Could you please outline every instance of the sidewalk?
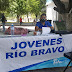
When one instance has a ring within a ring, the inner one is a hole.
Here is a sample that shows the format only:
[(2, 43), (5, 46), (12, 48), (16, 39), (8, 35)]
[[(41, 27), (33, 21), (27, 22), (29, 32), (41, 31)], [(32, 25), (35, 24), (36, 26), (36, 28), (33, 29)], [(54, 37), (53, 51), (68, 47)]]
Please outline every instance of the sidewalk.
[[(22, 23), (21, 27), (22, 26), (36, 26), (31, 22), (29, 23)], [(16, 26), (20, 26), (20, 23), (5, 23), (5, 26), (11, 26), (9, 25), (14, 24)], [(2, 25), (2, 23), (0, 23), (1, 27)]]
[(5, 35), (1, 30), (0, 31), (0, 35)]

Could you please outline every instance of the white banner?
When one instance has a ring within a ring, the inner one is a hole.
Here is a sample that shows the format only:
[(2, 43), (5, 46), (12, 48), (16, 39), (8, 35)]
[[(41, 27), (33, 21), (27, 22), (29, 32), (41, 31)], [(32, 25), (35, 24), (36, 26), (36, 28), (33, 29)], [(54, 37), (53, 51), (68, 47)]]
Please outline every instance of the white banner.
[(6, 72), (21, 68), (26, 66), (30, 65), (44, 61), (56, 58), (63, 57), (63, 54), (66, 52), (72, 51), (71, 46), (72, 48), (72, 34), (68, 35), (66, 35), (60, 36), (56, 35), (52, 36), (36, 36), (20, 37), (14, 37), (4, 38), (0, 38), (0, 72)]

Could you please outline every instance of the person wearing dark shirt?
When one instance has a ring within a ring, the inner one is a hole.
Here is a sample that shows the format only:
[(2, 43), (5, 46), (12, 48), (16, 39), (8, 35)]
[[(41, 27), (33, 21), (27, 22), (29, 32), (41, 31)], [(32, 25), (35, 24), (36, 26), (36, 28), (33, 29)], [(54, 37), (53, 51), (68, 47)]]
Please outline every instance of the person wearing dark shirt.
[(2, 17), (1, 21), (2, 19), (3, 28), (3, 32), (5, 32), (5, 23), (6, 19), (4, 15), (4, 13), (3, 12)]

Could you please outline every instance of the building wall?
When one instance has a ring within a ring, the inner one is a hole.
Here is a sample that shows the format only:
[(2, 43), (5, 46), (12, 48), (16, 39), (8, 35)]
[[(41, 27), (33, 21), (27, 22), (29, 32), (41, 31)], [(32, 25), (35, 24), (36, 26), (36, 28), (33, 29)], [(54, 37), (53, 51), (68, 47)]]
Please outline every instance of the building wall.
[(46, 9), (47, 21), (48, 19), (51, 20), (58, 20), (58, 13), (53, 9), (55, 6), (55, 5), (52, 1), (50, 2), (47, 1), (46, 4)]

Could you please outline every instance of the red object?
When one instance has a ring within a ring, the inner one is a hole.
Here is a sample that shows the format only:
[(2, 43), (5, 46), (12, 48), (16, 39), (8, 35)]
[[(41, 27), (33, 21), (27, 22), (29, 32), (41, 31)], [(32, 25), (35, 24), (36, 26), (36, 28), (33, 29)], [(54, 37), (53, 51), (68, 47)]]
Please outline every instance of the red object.
[[(18, 28), (14, 27), (14, 35), (20, 35), (27, 34), (28, 33), (28, 29), (20, 28)], [(9, 34), (10, 36), (11, 33), (10, 26), (7, 30), (6, 28), (5, 34)]]
[(20, 22), (22, 22), (22, 18), (20, 16)]
[(61, 22), (61, 20), (58, 21)]

